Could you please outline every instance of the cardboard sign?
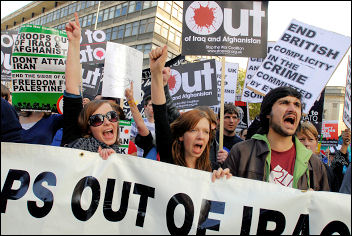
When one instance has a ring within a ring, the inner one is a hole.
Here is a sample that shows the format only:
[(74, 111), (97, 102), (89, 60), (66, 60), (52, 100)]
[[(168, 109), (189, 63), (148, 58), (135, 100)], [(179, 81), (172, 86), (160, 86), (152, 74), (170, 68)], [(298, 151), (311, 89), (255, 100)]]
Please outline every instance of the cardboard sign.
[(122, 154), (128, 154), (128, 148), (130, 140), (131, 122), (132, 121), (124, 120), (120, 120), (119, 123), (119, 149), (117, 152), (117, 153)]
[(245, 57), (257, 57), (264, 58), (266, 55), (267, 42), (268, 2), (264, 1), (184, 1), (183, 10), (182, 43), (182, 55), (199, 55), (222, 56)]
[[(304, 115), (302, 113), (302, 121), (308, 121), (312, 123), (318, 131), (319, 137), (321, 133), (323, 119), (324, 107), (325, 89), (324, 89), (320, 95), (320, 96), (313, 106), (310, 110), (308, 114)], [(320, 141), (320, 136), (319, 139)]]
[(68, 41), (66, 33), (56, 29), (35, 25), (26, 24), (21, 27), (17, 38), (13, 47), (12, 58), (12, 102), (14, 107), (22, 111), (31, 111), (58, 112), (58, 102), (64, 91), (66, 58), (68, 47)]
[(346, 126), (350, 129), (351, 129), (351, 59), (349, 55), (348, 59), (347, 72), (346, 84), (345, 93), (345, 98), (343, 112), (343, 120)]
[[(260, 95), (247, 88), (247, 86), (246, 86), (251, 80), (257, 71), (264, 60), (263, 58), (249, 58), (247, 65), (244, 86), (243, 88), (241, 101), (247, 102), (250, 103), (261, 103), (264, 97)], [(267, 52), (269, 53), (275, 42), (268, 42), (267, 45)]]
[[(224, 95), (224, 102), (227, 103), (234, 103), (235, 101), (236, 95), (235, 97), (236, 91), (238, 74), (238, 70), (239, 66), (238, 63), (225, 63), (225, 74)], [(216, 66), (217, 87), (217, 91), (218, 103), (216, 106), (212, 106), (210, 107), (216, 114), (219, 113), (220, 109), (221, 95), (221, 74), (222, 66), (221, 62), (215, 60)]]
[(95, 64), (83, 63), (82, 66), (82, 75), (83, 97), (90, 98), (88, 99), (93, 100), (98, 93), (98, 91), (100, 84), (101, 83), (104, 71), (104, 64)]
[(106, 57), (104, 69), (104, 73), (102, 91), (102, 96), (106, 97), (125, 98), (124, 93), (126, 88), (130, 86), (130, 82), (133, 81), (133, 89), (134, 99), (138, 102), (142, 100), (141, 93), (141, 81), (142, 77), (141, 73), (143, 64), (143, 53), (135, 49), (122, 44), (107, 42), (106, 51)]
[(338, 144), (338, 121), (323, 121), (322, 130), (321, 135), (322, 133), (322, 142), (321, 146), (337, 146)]
[(82, 31), (81, 35), (80, 46), (80, 62), (81, 64), (88, 63), (99, 64), (104, 63), (106, 52), (106, 35), (104, 31), (102, 30), (93, 30), (87, 29), (83, 31)]
[(8, 143), (1, 142), (1, 234), (23, 235), (54, 234), (104, 234), (124, 235), (128, 234), (157, 235), (203, 235), (214, 234), (225, 235), (229, 234), (234, 235), (246, 234), (267, 235), (271, 233), (286, 235), (335, 235), (351, 235), (351, 195), (324, 191), (303, 191), (266, 182), (235, 177), (228, 179), (223, 178), (211, 183), (211, 172), (207, 172), (133, 156), (120, 154), (113, 154), (105, 161), (96, 153), (76, 149), (43, 145)]
[(288, 27), (280, 38), (276, 43), (260, 67), (250, 83), (246, 86), (261, 95), (267, 94), (271, 89), (282, 86), (288, 86), (294, 88), (302, 94), (302, 101), (303, 111), (306, 115), (317, 99), (333, 73), (349, 48), (351, 39), (345, 36), (318, 28), (295, 20), (292, 20)]
[(168, 82), (170, 94), (172, 97), (175, 106), (179, 109), (187, 109), (195, 107), (204, 105), (209, 106), (218, 104), (217, 93), (217, 86), (216, 71), (215, 60), (207, 60), (199, 62), (187, 64), (171, 68), (171, 75)]
[(10, 82), (11, 80), (11, 62), (12, 48), (17, 37), (17, 31), (16, 31), (10, 30), (12, 31), (1, 31), (1, 81), (3, 82), (7, 81)]
[(244, 129), (248, 129), (249, 125), (249, 116), (248, 103), (241, 101), (236, 101), (235, 104), (239, 112), (239, 115), (240, 121), (237, 126), (236, 128), (236, 132), (239, 132)]

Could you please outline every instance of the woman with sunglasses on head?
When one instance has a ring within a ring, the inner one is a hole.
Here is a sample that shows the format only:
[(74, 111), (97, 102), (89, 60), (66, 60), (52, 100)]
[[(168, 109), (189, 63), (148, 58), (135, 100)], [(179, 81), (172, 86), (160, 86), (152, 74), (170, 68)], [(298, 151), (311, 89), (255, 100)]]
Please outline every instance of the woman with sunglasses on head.
[(77, 13), (75, 13), (75, 21), (67, 23), (66, 30), (69, 43), (66, 65), (65, 77), (66, 83), (66, 89), (64, 92), (64, 121), (63, 136), (61, 146), (65, 146), (94, 152), (98, 152), (103, 159), (107, 159), (110, 154), (115, 153), (118, 147), (118, 137), (119, 133), (118, 114), (113, 108), (107, 100), (95, 100), (88, 103), (83, 108), (82, 101), (82, 97), (80, 93), (80, 82), (81, 78), (80, 65), (80, 43), (81, 31)]
[[(209, 154), (211, 138), (211, 120), (207, 114), (203, 111), (196, 109), (181, 114), (169, 127), (165, 96), (164, 91), (162, 71), (164, 67), (167, 56), (167, 45), (162, 48), (160, 47), (153, 50), (149, 53), (150, 60), (151, 80), (151, 95), (153, 106), (155, 124), (156, 142), (157, 150), (160, 155), (160, 161), (170, 163), (195, 169), (207, 171), (211, 172), (212, 170), (209, 158)], [(219, 168), (213, 171), (212, 180), (225, 176), (230, 179), (231, 175), (228, 169)]]

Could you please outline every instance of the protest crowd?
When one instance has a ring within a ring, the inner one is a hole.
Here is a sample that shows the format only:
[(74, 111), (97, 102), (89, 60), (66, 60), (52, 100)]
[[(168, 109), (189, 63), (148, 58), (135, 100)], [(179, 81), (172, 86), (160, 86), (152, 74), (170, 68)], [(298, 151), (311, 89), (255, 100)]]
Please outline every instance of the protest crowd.
[[(343, 129), (338, 146), (333, 154), (321, 151), (321, 132), (311, 121), (304, 121), (307, 94), (311, 92), (307, 86), (303, 92), (293, 86), (279, 86), (270, 90), (263, 96), (259, 113), (251, 123), (238, 130), (242, 117), (241, 110), (233, 103), (224, 103), (222, 112), (216, 114), (210, 105), (199, 104), (188, 110), (180, 108), (172, 92), (172, 67), (167, 66), (167, 46), (156, 47), (149, 54), (149, 63), (151, 80), (149, 93), (145, 93), (141, 100), (136, 99), (135, 87), (140, 85), (129, 79), (124, 87), (124, 97), (115, 97), (100, 91), (93, 97), (84, 97), (82, 90), (82, 79), (80, 59), (80, 49), (81, 29), (77, 12), (74, 20), (67, 23), (65, 28), (68, 42), (66, 61), (64, 67), (64, 88), (62, 100), (62, 112), (42, 109), (22, 109), (11, 104), (16, 98), (5, 85), (1, 84), (1, 142), (8, 142), (58, 146), (67, 149), (77, 149), (98, 153), (100, 158), (106, 161), (119, 157), (124, 140), (121, 136), (125, 134), (121, 121), (131, 122), (125, 154), (203, 171), (210, 172), (212, 182), (238, 177), (271, 183), (295, 189), (311, 191), (324, 191), (351, 194), (351, 128)], [(128, 104), (131, 120), (125, 113), (123, 106), (125, 100)], [(207, 63), (203, 65), (202, 76), (207, 73)], [(145, 111), (142, 115), (137, 100)], [(292, 26), (292, 31), (297, 30)]]

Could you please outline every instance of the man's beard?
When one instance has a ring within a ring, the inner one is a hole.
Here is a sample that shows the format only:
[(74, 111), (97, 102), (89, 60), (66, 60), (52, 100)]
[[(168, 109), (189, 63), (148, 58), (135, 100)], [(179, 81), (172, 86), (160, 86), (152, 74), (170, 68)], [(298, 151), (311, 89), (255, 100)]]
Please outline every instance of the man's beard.
[(269, 118), (269, 127), (271, 127), (275, 132), (284, 137), (288, 137), (294, 135), (295, 132), (291, 133), (287, 132), (288, 131), (283, 130), (281, 126), (277, 124), (272, 122), (272, 115), (270, 120)]

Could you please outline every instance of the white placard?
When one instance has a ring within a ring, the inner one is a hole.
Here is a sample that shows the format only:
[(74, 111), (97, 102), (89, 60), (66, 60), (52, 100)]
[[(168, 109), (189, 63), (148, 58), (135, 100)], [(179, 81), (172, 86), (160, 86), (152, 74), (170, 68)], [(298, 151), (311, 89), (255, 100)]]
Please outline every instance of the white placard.
[[(239, 64), (237, 63), (232, 63), (226, 62), (225, 65), (225, 73), (224, 94), (224, 102), (227, 103), (235, 103), (237, 83)], [(221, 77), (222, 63), (218, 61), (215, 61), (216, 65), (217, 90), (218, 91), (217, 95), (219, 104), (216, 106), (211, 106), (215, 113), (217, 113), (220, 111), (221, 91)]]
[[(222, 234), (239, 235), (243, 229), (250, 234), (266, 235), (272, 233), (288, 235), (301, 233), (315, 235), (322, 234), (331, 234), (337, 231), (342, 235), (351, 235), (351, 195), (330, 192), (302, 191), (265, 182), (235, 177), (211, 182), (211, 173), (133, 156), (118, 154), (113, 154), (106, 160), (102, 160), (97, 153), (68, 148), (42, 145), (7, 143), (1, 142), (1, 234), (112, 234), (116, 235), (129, 234), (157, 235), (162, 234)], [(243, 217), (244, 213), (248, 218)]]
[[(241, 101), (247, 102), (250, 103), (261, 103), (263, 98), (261, 95), (257, 94), (251, 90), (246, 87), (246, 86), (251, 80), (257, 71), (264, 60), (263, 58), (249, 58), (248, 60), (245, 78), (244, 87), (242, 93)], [(275, 42), (268, 41), (267, 46), (267, 52), (269, 53), (272, 47), (274, 46)]]
[(298, 90), (302, 95), (302, 99), (303, 113), (307, 114), (311, 108), (340, 62), (349, 48), (351, 39), (345, 36), (318, 28), (295, 20), (292, 20), (280, 39), (276, 43), (268, 55), (247, 87), (259, 94), (264, 95), (274, 88), (284, 86), (292, 87)]
[(143, 53), (135, 49), (122, 44), (107, 42), (106, 48), (104, 72), (102, 90), (102, 96), (106, 97), (125, 98), (124, 93), (126, 88), (130, 86), (130, 82), (133, 81), (133, 89), (134, 99), (138, 102), (142, 101), (141, 92), (142, 69), (143, 63)]
[(347, 71), (347, 75), (345, 92), (345, 96), (343, 114), (343, 120), (346, 126), (350, 129), (351, 129), (351, 60), (350, 55), (348, 59)]

